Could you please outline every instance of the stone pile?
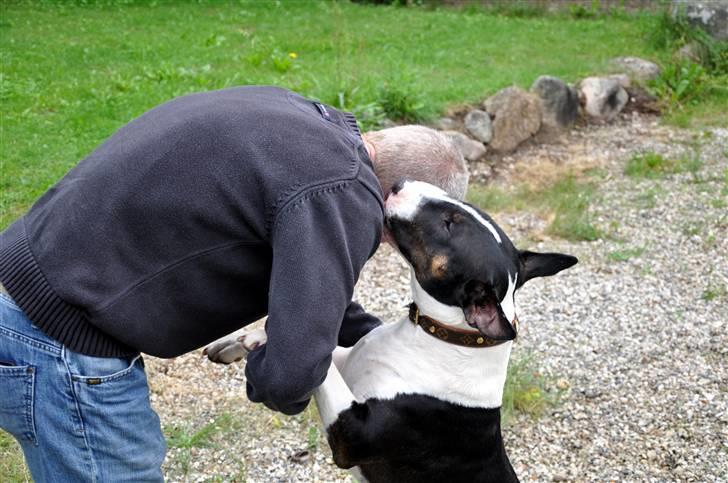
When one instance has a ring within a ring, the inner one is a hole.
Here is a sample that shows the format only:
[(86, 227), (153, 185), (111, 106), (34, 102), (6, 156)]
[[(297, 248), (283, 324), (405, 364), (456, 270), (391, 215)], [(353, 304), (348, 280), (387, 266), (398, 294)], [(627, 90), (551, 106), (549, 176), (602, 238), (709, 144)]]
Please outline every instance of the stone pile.
[(555, 77), (543, 75), (537, 78), (528, 91), (515, 86), (507, 87), (458, 116), (441, 118), (433, 125), (450, 136), (462, 152), (466, 160), (474, 161), (483, 157), (489, 149), (497, 152), (506, 153), (514, 151), (520, 144), (538, 134), (541, 140), (553, 139), (572, 126), (581, 116), (588, 121), (610, 121), (622, 112), (630, 101), (629, 90), (632, 82), (643, 83), (653, 80), (660, 75), (660, 68), (654, 63), (634, 57), (619, 57), (611, 61), (610, 66), (616, 74), (600, 77), (587, 77), (573, 86)]

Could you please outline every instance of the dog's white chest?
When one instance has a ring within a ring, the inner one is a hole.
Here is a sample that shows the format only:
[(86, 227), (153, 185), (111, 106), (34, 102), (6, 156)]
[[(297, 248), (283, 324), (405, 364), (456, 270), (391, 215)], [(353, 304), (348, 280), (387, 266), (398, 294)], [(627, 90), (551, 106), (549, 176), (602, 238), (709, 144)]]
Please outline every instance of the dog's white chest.
[(452, 345), (431, 337), (405, 318), (398, 323), (385, 325), (376, 329), (363, 338), (352, 348), (340, 370), (343, 377), (356, 399), (360, 401), (373, 398), (390, 399), (399, 394), (419, 394), (432, 396), (441, 400), (471, 407), (495, 408), (501, 405), (503, 389), (512, 342), (489, 348), (469, 348)]

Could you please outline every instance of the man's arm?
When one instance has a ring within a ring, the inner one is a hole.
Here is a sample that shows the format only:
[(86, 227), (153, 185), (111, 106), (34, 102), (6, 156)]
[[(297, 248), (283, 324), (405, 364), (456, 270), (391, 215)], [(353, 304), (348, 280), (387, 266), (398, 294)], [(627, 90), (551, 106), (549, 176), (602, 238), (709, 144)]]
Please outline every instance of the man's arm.
[(361, 338), (375, 328), (382, 324), (381, 320), (365, 311), (362, 306), (355, 302), (351, 302), (346, 311), (339, 334), (338, 345), (342, 347), (352, 347)]
[(376, 198), (358, 181), (352, 180), (307, 193), (290, 203), (278, 215), (272, 229), (273, 261), (269, 293), (268, 321), (266, 325), (267, 343), (248, 354), (246, 370), (248, 396), (251, 401), (263, 403), (270, 408), (290, 415), (305, 410), (313, 390), (324, 381), (331, 361), (331, 355), (338, 342), (340, 328), (362, 266), (378, 245), (382, 218), (381, 208)]

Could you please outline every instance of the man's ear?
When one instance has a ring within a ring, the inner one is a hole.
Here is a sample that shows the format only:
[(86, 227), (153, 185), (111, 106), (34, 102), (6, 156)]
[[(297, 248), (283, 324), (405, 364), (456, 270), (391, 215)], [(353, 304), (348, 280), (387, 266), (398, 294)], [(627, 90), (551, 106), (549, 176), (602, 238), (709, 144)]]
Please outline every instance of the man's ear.
[(492, 294), (492, 291), (488, 290), (485, 284), (479, 281), (469, 281), (465, 288), (468, 301), (463, 309), (466, 321), (471, 327), (477, 328), (480, 333), (487, 337), (497, 340), (510, 340), (515, 339), (516, 333), (510, 322), (506, 318), (500, 306)]
[(523, 269), (518, 276), (519, 286), (532, 278), (550, 276), (574, 265), (579, 261), (576, 257), (569, 255), (557, 253), (540, 253), (528, 251), (519, 251), (519, 257)]

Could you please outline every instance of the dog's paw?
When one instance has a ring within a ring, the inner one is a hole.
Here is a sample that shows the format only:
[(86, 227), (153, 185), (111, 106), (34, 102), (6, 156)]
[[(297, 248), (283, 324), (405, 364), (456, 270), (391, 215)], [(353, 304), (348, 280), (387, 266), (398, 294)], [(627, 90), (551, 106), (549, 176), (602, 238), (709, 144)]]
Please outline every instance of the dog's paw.
[(259, 328), (255, 330), (241, 336), (239, 339), (247, 350), (251, 351), (263, 345), (267, 342), (267, 335), (264, 328)]
[(203, 355), (207, 355), (209, 360), (216, 363), (229, 364), (242, 360), (251, 351), (264, 344), (267, 340), (267, 336), (264, 329), (257, 329), (249, 333), (241, 335), (222, 339), (210, 345), (203, 350)]

